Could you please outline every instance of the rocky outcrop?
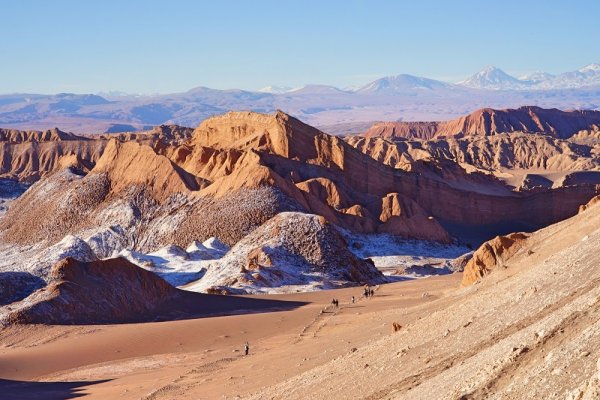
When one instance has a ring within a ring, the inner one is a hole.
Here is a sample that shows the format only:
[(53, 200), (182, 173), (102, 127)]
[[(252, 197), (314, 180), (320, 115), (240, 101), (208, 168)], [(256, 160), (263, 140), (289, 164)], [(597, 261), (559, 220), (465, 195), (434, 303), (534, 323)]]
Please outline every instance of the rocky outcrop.
[(378, 122), (373, 125), (365, 132), (361, 136), (368, 138), (376, 137), (394, 140), (411, 139), (417, 139), (428, 140), (433, 138), (438, 131), (440, 123), (438, 122)]
[(352, 203), (348, 195), (340, 190), (334, 182), (326, 178), (314, 178), (298, 183), (295, 185), (302, 191), (315, 195), (317, 198), (322, 199), (330, 206), (336, 209), (346, 208), (352, 206)]
[[(194, 137), (177, 160), (183, 169), (211, 181), (211, 185), (202, 190), (201, 194), (222, 197), (234, 190), (264, 186), (275, 186), (306, 211), (322, 215), (332, 222), (356, 230), (372, 232), (381, 222), (371, 217), (379, 214), (377, 199), (393, 190), (393, 175), (383, 167), (358, 152), (342, 140), (328, 135), (281, 112), (271, 115), (243, 112), (231, 112), (205, 121), (194, 131)], [(409, 237), (422, 237), (432, 240), (447, 239), (448, 234), (429, 235), (433, 231), (426, 226), (421, 233), (421, 224), (414, 220), (412, 224), (394, 224), (395, 230)], [(371, 212), (354, 212), (360, 208), (364, 211), (372, 207)]]
[(0, 139), (0, 177), (4, 177), (24, 181), (33, 182), (45, 175), (66, 166), (74, 166), (84, 173), (92, 169), (94, 164), (101, 155), (106, 144), (105, 140), (94, 140), (84, 137), (64, 133), (60, 131), (34, 132), (8, 131), (12, 134), (5, 135), (5, 140)]
[(100, 137), (107, 140), (114, 138), (120, 141), (134, 141), (142, 144), (146, 144), (152, 147), (158, 146), (159, 144), (166, 145), (179, 145), (191, 138), (194, 129), (177, 125), (160, 125), (148, 130), (144, 131), (126, 132), (108, 135), (101, 135)]
[[(52, 244), (70, 234), (86, 236), (85, 231), (111, 228), (147, 230), (151, 221), (159, 216), (160, 212), (169, 213), (169, 198), (178, 194), (185, 194), (198, 187), (200, 181), (179, 168), (166, 157), (157, 154), (148, 146), (132, 142), (123, 143), (112, 139), (93, 169), (85, 177), (71, 169), (60, 171), (35, 184), (22, 196), (12, 203), (5, 217), (0, 221), (1, 235), (5, 241), (21, 243), (34, 243), (40, 241), (48, 241)], [(127, 239), (134, 243), (139, 243), (139, 238), (134, 236)], [(164, 205), (162, 212), (156, 209)]]
[(133, 142), (127, 142), (123, 143), (113, 139), (108, 144), (102, 156), (97, 162), (91, 174), (106, 174), (111, 183), (111, 191), (116, 193), (134, 185), (141, 185), (151, 190), (157, 199), (161, 200), (175, 193), (185, 193), (191, 190), (198, 190), (203, 182), (180, 168), (166, 157), (156, 153), (151, 147)]
[(472, 284), (499, 267), (503, 267), (505, 262), (524, 246), (529, 235), (522, 233), (513, 233), (506, 236), (498, 236), (493, 239), (486, 242), (475, 251), (472, 257), (465, 266), (462, 282), (462, 286), (466, 286)]
[(379, 220), (384, 223), (378, 227), (379, 232), (392, 234), (407, 237), (414, 237), (417, 239), (422, 239), (433, 240), (446, 243), (450, 243), (450, 236), (438, 222), (433, 217), (428, 215), (418, 204), (409, 198), (398, 193), (391, 193), (382, 198), (381, 211)]
[(25, 131), (10, 129), (6, 129), (0, 128), (0, 142), (16, 143), (35, 142), (69, 141), (77, 140), (75, 141), (89, 140), (89, 138), (62, 131), (56, 128), (44, 131)]
[(594, 146), (579, 145), (572, 142), (540, 135), (529, 135), (516, 133), (508, 135), (499, 135), (488, 137), (452, 138), (420, 142), (410, 141), (392, 142), (376, 138), (366, 139), (358, 137), (348, 138), (348, 142), (365, 153), (382, 162), (392, 166), (406, 170), (410, 170), (412, 165), (417, 161), (422, 160), (427, 161), (449, 159), (461, 164), (469, 164), (476, 168), (493, 171), (516, 168), (570, 171), (577, 170), (591, 170), (599, 168), (598, 156), (600, 149)]
[(136, 266), (122, 258), (85, 263), (72, 258), (67, 258), (55, 265), (52, 269), (48, 286), (39, 290), (21, 302), (12, 305), (13, 311), (3, 317), (3, 323), (83, 324), (90, 323), (107, 323), (141, 321), (149, 317), (177, 295), (177, 290), (156, 275)]
[(428, 139), (444, 137), (467, 136), (484, 136), (515, 132), (538, 133), (549, 135), (558, 138), (568, 138), (583, 130), (588, 130), (600, 124), (600, 111), (585, 110), (565, 111), (554, 109), (545, 109), (533, 106), (527, 106), (516, 109), (497, 110), (489, 108), (480, 109), (470, 114), (454, 120), (439, 122), (395, 122), (377, 123), (364, 133), (364, 137), (380, 137), (392, 139)]
[(570, 139), (577, 143), (590, 144), (595, 144), (600, 143), (600, 125), (595, 125), (590, 129), (586, 129), (579, 132), (571, 137)]
[[(537, 187), (555, 187), (576, 183), (572, 178), (571, 183), (562, 181), (558, 178), (569, 174), (596, 171), (600, 171), (600, 145), (592, 144), (581, 144), (544, 135), (516, 133), (490, 136), (479, 136), (464, 138), (452, 138), (423, 141), (408, 140), (392, 141), (381, 138), (371, 138), (351, 137), (347, 139), (350, 144), (380, 162), (401, 170), (435, 174), (449, 183), (461, 181), (471, 186), (475, 184), (491, 190), (497, 190), (499, 181), (483, 180), (484, 175), (505, 179), (509, 177), (530, 174), (530, 179), (522, 183), (508, 182), (518, 188), (527, 189)], [(435, 166), (443, 163), (443, 167), (435, 171)], [(541, 175), (545, 173), (553, 180)]]
[(49, 173), (67, 167), (74, 167), (83, 173), (89, 172), (102, 155), (105, 148), (111, 139), (115, 139), (121, 142), (134, 142), (150, 146), (159, 154), (168, 155), (170, 146), (178, 146), (190, 138), (194, 129), (173, 125), (160, 125), (148, 131), (126, 133), (115, 135), (77, 135), (56, 129), (44, 131), (25, 131), (6, 129), (0, 129), (0, 177), (6, 177), (23, 181), (34, 182)]
[(591, 208), (595, 205), (599, 203), (600, 203), (600, 195), (593, 197), (589, 202), (588, 202), (585, 204), (580, 206), (579, 211), (579, 213), (581, 213)]
[(375, 284), (384, 282), (385, 278), (370, 262), (358, 258), (347, 248), (347, 244), (338, 231), (321, 216), (299, 213), (280, 213), (237, 243), (224, 258), (212, 264), (202, 279), (188, 288), (192, 290), (226, 293), (278, 292), (295, 286), (307, 290), (323, 289), (363, 284)]
[(454, 136), (460, 134), (469, 136), (474, 135), (492, 135), (500, 133), (520, 132), (531, 133), (541, 133), (560, 138), (567, 138), (582, 130), (587, 129), (600, 123), (600, 112), (587, 110), (564, 111), (556, 109), (545, 109), (533, 106), (528, 106), (515, 109), (507, 109), (503, 110), (485, 109), (478, 110), (467, 116), (443, 124), (435, 135), (440, 136)]

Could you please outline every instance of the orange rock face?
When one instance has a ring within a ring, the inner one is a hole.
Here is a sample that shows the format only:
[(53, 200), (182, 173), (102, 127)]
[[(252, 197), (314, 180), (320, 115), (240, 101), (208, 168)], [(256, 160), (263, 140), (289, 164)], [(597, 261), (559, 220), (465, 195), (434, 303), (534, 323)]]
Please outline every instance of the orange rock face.
[[(598, 193), (598, 189), (589, 185), (522, 193), (513, 192), (500, 182), (482, 173), (469, 174), (445, 156), (423, 148), (408, 152), (382, 139), (365, 139), (359, 144), (328, 135), (282, 112), (269, 115), (247, 112), (230, 112), (206, 120), (191, 134), (187, 130), (173, 132), (163, 127), (153, 134), (126, 134), (117, 139), (84, 140), (80, 143), (97, 143), (93, 154), (82, 150), (64, 156), (42, 170), (47, 172), (66, 165), (74, 165), (88, 174), (81, 179), (68, 179), (53, 186), (55, 194), (38, 197), (26, 194), (13, 203), (2, 226), (9, 237), (18, 238), (21, 242), (40, 237), (63, 237), (76, 227), (82, 230), (99, 220), (110, 226), (110, 212), (101, 212), (119, 199), (132, 208), (146, 224), (152, 224), (152, 218), (164, 212), (170, 215), (184, 206), (171, 233), (159, 230), (165, 239), (177, 236), (177, 244), (206, 237), (198, 236), (200, 222), (211, 220), (211, 234), (234, 231), (197, 210), (218, 210), (219, 219), (235, 221), (228, 225), (245, 232), (281, 211), (302, 211), (323, 216), (331, 223), (359, 232), (388, 232), (406, 237), (447, 242), (450, 238), (447, 227), (482, 228), (494, 234), (499, 224), (518, 226), (517, 230), (537, 228), (574, 215), (580, 206)], [(258, 193), (265, 187), (284, 197), (257, 221), (249, 223), (243, 203), (260, 203), (259, 199), (236, 199), (234, 204), (227, 200), (234, 194), (249, 190)], [(34, 204), (60, 198), (67, 192), (79, 202), (71, 201), (64, 207), (48, 203), (46, 207), (54, 217), (36, 214)], [(241, 236), (227, 233), (227, 244), (234, 244)], [(136, 191), (143, 193), (143, 207), (139, 207), (140, 199)], [(230, 204), (231, 210), (220, 210), (223, 204)], [(56, 141), (65, 147), (68, 140)], [(94, 202), (87, 201), (93, 191)], [(41, 156), (32, 154), (31, 161)], [(398, 168), (399, 163), (409, 168)]]
[[(380, 232), (403, 236), (413, 236), (418, 239), (431, 239), (442, 242), (450, 242), (450, 236), (432, 216), (428, 216), (426, 212), (415, 202), (409, 198), (396, 193), (390, 193), (382, 199), (381, 213), (379, 220), (384, 223), (377, 229)], [(418, 232), (417, 234), (422, 236), (411, 235), (411, 232)]]
[[(498, 182), (482, 177), (474, 183), (485, 189), (475, 191), (472, 179), (466, 186), (459, 181), (453, 184), (456, 175), (433, 177), (420, 169), (412, 173), (401, 171), (375, 157), (370, 157), (338, 138), (327, 135), (281, 112), (272, 116), (253, 113), (230, 113), (208, 119), (198, 127), (190, 144), (193, 149), (188, 158), (188, 163), (199, 160), (194, 154), (208, 146), (214, 146), (217, 152), (240, 152), (237, 163), (228, 163), (231, 167), (202, 192), (220, 196), (225, 195), (229, 188), (249, 187), (267, 184), (276, 186), (310, 212), (323, 215), (331, 221), (352, 228), (371, 228), (387, 223), (378, 218), (382, 212), (381, 200), (391, 193), (397, 193), (406, 199), (411, 199), (421, 210), (406, 217), (396, 218), (380, 230), (403, 234), (411, 232), (408, 236), (443, 240), (448, 237), (439, 221), (469, 225), (496, 224), (506, 220), (519, 221), (532, 226), (541, 226), (562, 213), (566, 217), (574, 214), (581, 203), (587, 201), (593, 188), (570, 190), (569, 195), (558, 192), (542, 200), (542, 195), (525, 194), (519, 195), (512, 193)], [(533, 212), (532, 202), (547, 201), (556, 214), (551, 217)], [(405, 201), (404, 207), (410, 209), (416, 208), (409, 202)], [(405, 154), (398, 153), (399, 160)], [(202, 176), (210, 180), (210, 175)], [(447, 171), (443, 165), (440, 170)]]
[(156, 199), (161, 200), (174, 193), (181, 192), (187, 192), (199, 189), (199, 183), (194, 176), (184, 171), (166, 157), (156, 154), (151, 147), (133, 142), (122, 143), (113, 138), (107, 145), (102, 155), (91, 172), (97, 174), (106, 173), (112, 184), (110, 189), (114, 192), (118, 192), (132, 185), (142, 185), (151, 189)]
[(377, 122), (361, 135), (368, 138), (374, 137), (378, 137), (390, 139), (422, 139), (426, 140), (431, 139), (435, 136), (438, 131), (440, 123), (438, 122), (397, 122)]
[(56, 128), (48, 131), (24, 131), (4, 129), (0, 129), (0, 177), (15, 179), (33, 182), (54, 171), (72, 166), (85, 173), (89, 172), (102, 155), (110, 139), (116, 139), (121, 142), (138, 142), (152, 147), (156, 152), (167, 151), (169, 146), (179, 144), (191, 136), (192, 129), (171, 125), (161, 125), (149, 131), (111, 135), (95, 135), (85, 136), (64, 132)]
[[(90, 170), (101, 155), (107, 142), (103, 140), (91, 140), (81, 137), (65, 137), (61, 135), (43, 135), (29, 135), (25, 137), (19, 135), (5, 136), (5, 141), (0, 137), (0, 177), (15, 179), (32, 182), (51, 172), (69, 165), (74, 165), (86, 172)], [(23, 134), (28, 132), (16, 131)], [(30, 140), (22, 140), (18, 138), (26, 139)], [(38, 141), (34, 138), (41, 139)]]
[(454, 120), (439, 122), (395, 122), (377, 123), (364, 133), (364, 137), (374, 137), (414, 139), (430, 139), (438, 137), (494, 135), (500, 133), (522, 132), (533, 133), (544, 133), (559, 138), (565, 138), (570, 137), (582, 130), (590, 129), (594, 126), (600, 124), (600, 112), (584, 110), (570, 111), (563, 111), (556, 109), (543, 109), (539, 107), (529, 106), (516, 109), (497, 110), (489, 108), (480, 109), (468, 115)]
[(0, 128), (0, 142), (18, 143), (33, 142), (47, 142), (54, 141), (77, 140), (86, 140), (85, 137), (76, 135), (71, 133), (64, 132), (56, 128), (44, 131), (23, 131), (11, 129), (4, 129)]
[(475, 251), (472, 258), (468, 262), (465, 267), (463, 276), (462, 285), (466, 286), (474, 283), (495, 269), (503, 266), (505, 262), (524, 246), (529, 235), (522, 233), (513, 233), (506, 236), (498, 236), (493, 239), (486, 242)]

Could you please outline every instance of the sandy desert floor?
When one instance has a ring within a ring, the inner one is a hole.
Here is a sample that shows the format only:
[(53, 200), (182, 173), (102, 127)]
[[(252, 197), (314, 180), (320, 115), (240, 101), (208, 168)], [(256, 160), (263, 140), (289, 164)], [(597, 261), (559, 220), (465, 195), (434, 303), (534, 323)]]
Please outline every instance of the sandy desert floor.
[[(308, 302), (295, 310), (154, 323), (101, 326), (23, 326), (4, 329), (0, 334), (0, 387), (3, 398), (28, 399), (65, 399), (83, 396), (92, 399), (170, 399), (174, 398), (207, 399), (243, 398), (253, 394), (260, 396), (261, 388), (276, 384), (346, 354), (392, 333), (392, 323), (407, 324), (426, 315), (442, 305), (445, 294), (458, 288), (461, 274), (450, 275), (383, 285), (378, 288), (374, 297), (369, 299), (362, 298), (362, 288), (351, 288), (319, 292), (267, 296), (274, 299)], [(242, 350), (245, 340), (250, 343), (250, 356), (244, 356)], [(329, 304), (333, 297), (340, 299), (340, 307), (336, 309)], [(350, 303), (354, 294), (356, 303)]]

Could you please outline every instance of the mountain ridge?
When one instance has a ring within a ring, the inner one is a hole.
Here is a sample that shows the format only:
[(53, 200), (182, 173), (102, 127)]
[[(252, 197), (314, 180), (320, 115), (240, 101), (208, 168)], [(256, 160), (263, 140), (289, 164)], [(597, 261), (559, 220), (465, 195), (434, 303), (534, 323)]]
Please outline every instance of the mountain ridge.
[[(235, 89), (219, 90), (201, 86), (179, 93), (148, 95), (122, 95), (106, 99), (98, 95), (66, 94), (51, 95), (31, 94), (0, 95), (0, 126), (23, 130), (46, 130), (56, 126), (79, 134), (94, 132), (118, 132), (149, 129), (148, 127), (163, 124), (191, 126), (206, 118), (233, 110), (245, 110), (267, 113), (280, 109), (317, 127), (382, 120), (442, 120), (456, 118), (483, 105), (495, 108), (513, 108), (528, 104), (549, 108), (600, 109), (600, 74), (597, 64), (591, 64), (578, 70), (551, 77), (540, 73), (527, 79), (509, 78), (511, 88), (507, 88), (498, 83), (493, 87), (474, 88), (408, 74), (383, 77), (353, 89), (341, 89), (333, 86), (312, 84), (289, 90), (262, 90), (256, 91)], [(349, 133), (338, 129), (329, 133)]]
[(600, 64), (589, 64), (576, 70), (553, 75), (542, 71), (527, 74), (519, 78), (516, 78), (508, 74), (499, 68), (492, 66), (487, 67), (466, 79), (457, 83), (457, 85), (468, 87), (475, 89), (498, 90), (529, 90), (573, 89), (596, 85), (600, 85)]
[(545, 134), (562, 139), (570, 137), (584, 130), (595, 129), (600, 126), (600, 111), (584, 110), (563, 111), (558, 109), (546, 109), (534, 106), (524, 106), (516, 109), (501, 109), (483, 108), (453, 120), (437, 122), (383, 122), (374, 124), (371, 128), (361, 135), (368, 137), (382, 137), (392, 139), (430, 139), (444, 137), (454, 137), (478, 135), (483, 136), (505, 133), (520, 132)]

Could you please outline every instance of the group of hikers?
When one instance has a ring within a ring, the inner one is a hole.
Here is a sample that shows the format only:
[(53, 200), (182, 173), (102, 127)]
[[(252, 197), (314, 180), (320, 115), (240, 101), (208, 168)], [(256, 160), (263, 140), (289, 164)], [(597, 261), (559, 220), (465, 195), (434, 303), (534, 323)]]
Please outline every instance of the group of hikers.
[[(365, 298), (373, 297), (375, 293), (374, 289), (368, 286), (365, 286), (363, 294)], [(331, 302), (332, 305), (337, 308), (339, 307), (339, 300), (335, 298), (333, 298)], [(356, 300), (355, 295), (351, 296), (351, 303), (354, 304)]]
[[(365, 285), (363, 294), (365, 298), (373, 297), (375, 293), (374, 289), (368, 286), (366, 286)], [(334, 307), (339, 308), (339, 299), (333, 298), (331, 302), (331, 303)], [(249, 345), (247, 341), (244, 345), (244, 354), (247, 355), (249, 354)], [(354, 304), (356, 300), (355, 295), (351, 296), (351, 303)], [(322, 309), (321, 314), (323, 311)]]
[(371, 288), (367, 286), (365, 286), (364, 290), (364, 294), (363, 292), (365, 298), (373, 297), (375, 293), (375, 291)]

